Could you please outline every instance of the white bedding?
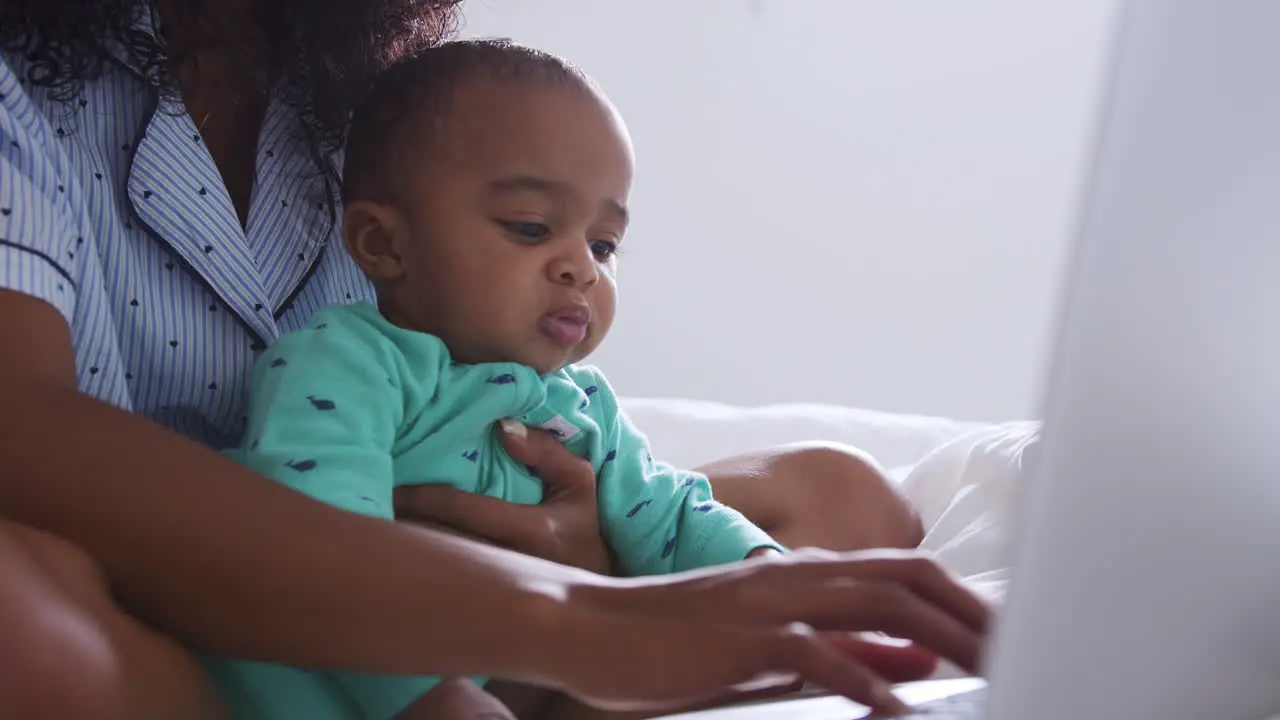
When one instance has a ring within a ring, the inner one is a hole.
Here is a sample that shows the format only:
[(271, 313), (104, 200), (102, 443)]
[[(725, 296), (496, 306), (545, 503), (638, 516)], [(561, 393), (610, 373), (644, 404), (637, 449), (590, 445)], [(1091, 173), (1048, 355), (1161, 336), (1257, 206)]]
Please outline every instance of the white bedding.
[(955, 421), (950, 419), (878, 412), (827, 405), (777, 405), (748, 408), (696, 400), (627, 398), (622, 400), (623, 409), (649, 437), (657, 456), (679, 466), (690, 467), (750, 450), (776, 445), (807, 440), (834, 440), (854, 445), (874, 456), (881, 465), (900, 475), (940, 445), (966, 434), (990, 426), (985, 423)]
[(686, 468), (749, 450), (804, 440), (829, 440), (849, 443), (873, 455), (898, 482), (920, 511), (927, 534), (922, 547), (936, 553), (943, 564), (982, 591), (1001, 596), (1007, 580), (1008, 512), (1027, 451), (1035, 447), (1039, 426), (1031, 422), (995, 424), (876, 412), (835, 406), (791, 405), (744, 408), (703, 401), (633, 398), (622, 401), (626, 411), (651, 440), (656, 456)]

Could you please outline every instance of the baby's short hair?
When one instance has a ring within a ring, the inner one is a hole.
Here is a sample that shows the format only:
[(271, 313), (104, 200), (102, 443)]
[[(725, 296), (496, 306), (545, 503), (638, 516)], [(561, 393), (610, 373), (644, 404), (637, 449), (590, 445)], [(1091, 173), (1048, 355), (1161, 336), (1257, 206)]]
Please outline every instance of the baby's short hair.
[(395, 196), (392, 180), (404, 166), (400, 161), (405, 146), (423, 148), (432, 141), (431, 132), (440, 125), (435, 121), (448, 111), (453, 92), (459, 83), (479, 72), (506, 79), (529, 79), (566, 84), (594, 92), (595, 85), (579, 68), (557, 56), (504, 39), (471, 39), (445, 43), (425, 50), (399, 62), (379, 76), (366, 99), (354, 112), (348, 129), (343, 166), (342, 195), (344, 203), (359, 200), (390, 202)]

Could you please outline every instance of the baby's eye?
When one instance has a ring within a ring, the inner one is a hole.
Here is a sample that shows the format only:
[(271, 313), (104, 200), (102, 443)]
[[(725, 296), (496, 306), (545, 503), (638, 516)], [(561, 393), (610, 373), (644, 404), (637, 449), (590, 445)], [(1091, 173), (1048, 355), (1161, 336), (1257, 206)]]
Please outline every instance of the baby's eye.
[(617, 243), (605, 240), (594, 240), (589, 243), (593, 254), (599, 261), (604, 262), (616, 255), (619, 249)]
[(551, 233), (550, 229), (547, 225), (543, 223), (524, 221), (501, 221), (501, 226), (509, 232), (517, 236), (523, 241), (540, 241), (547, 238)]

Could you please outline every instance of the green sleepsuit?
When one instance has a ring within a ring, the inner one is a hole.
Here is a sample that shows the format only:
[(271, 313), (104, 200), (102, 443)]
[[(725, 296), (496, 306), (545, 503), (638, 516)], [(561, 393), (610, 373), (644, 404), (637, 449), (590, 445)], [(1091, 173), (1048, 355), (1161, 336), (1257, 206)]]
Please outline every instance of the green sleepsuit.
[[(547, 375), (515, 363), (457, 364), (438, 337), (393, 326), (370, 304), (330, 307), (315, 314), (307, 328), (280, 338), (256, 363), (245, 442), (227, 454), (258, 472), (327, 503), (357, 513), (393, 521), (393, 487), (437, 483), (526, 505), (540, 502), (543, 491), (534, 471), (512, 460), (501, 446), (496, 421), (512, 417), (555, 434), (569, 450), (589, 460), (597, 475), (600, 528), (624, 575), (660, 574), (741, 560), (756, 547), (777, 547), (774, 540), (735, 511), (714, 501), (706, 477), (652, 460), (645, 437), (627, 419), (599, 370), (575, 365)], [(434, 685), (438, 678), (322, 672), (210, 657), (205, 661), (232, 707), (235, 719), (388, 720)]]

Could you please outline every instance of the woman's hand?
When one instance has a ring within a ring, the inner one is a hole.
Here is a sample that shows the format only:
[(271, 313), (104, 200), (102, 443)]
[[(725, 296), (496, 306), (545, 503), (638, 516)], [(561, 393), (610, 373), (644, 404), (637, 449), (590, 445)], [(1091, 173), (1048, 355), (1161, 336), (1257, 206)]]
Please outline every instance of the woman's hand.
[(610, 573), (611, 565), (607, 547), (600, 533), (594, 471), (588, 462), (571, 454), (551, 435), (539, 430), (530, 431), (516, 421), (503, 421), (503, 444), (514, 461), (533, 467), (543, 483), (543, 501), (535, 506), (521, 505), (444, 486), (401, 487), (395, 490), (396, 518), (418, 523), (441, 526), (495, 545), (540, 558), (606, 575)]
[[(885, 713), (903, 712), (902, 704), (890, 693), (890, 682), (917, 678), (933, 669), (933, 654), (975, 672), (989, 619), (989, 607), (924, 555), (901, 551), (841, 554), (802, 550), (793, 554), (672, 576), (616, 581), (611, 586), (589, 586), (578, 591), (590, 597), (571, 600), (571, 604), (593, 605), (599, 612), (576, 614), (582, 618), (555, 657), (561, 688), (594, 705), (618, 709), (651, 709), (643, 700), (687, 704), (724, 697), (731, 691), (788, 683), (800, 677)], [(849, 634), (876, 630), (917, 643), (906, 647), (873, 644)], [(617, 702), (619, 698), (635, 698), (632, 703)]]

